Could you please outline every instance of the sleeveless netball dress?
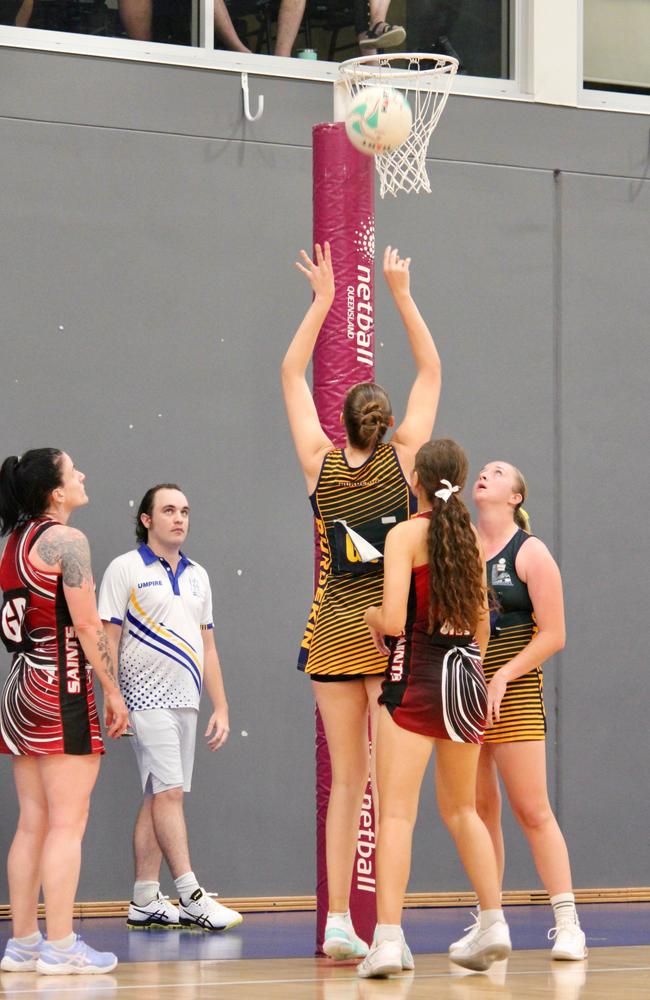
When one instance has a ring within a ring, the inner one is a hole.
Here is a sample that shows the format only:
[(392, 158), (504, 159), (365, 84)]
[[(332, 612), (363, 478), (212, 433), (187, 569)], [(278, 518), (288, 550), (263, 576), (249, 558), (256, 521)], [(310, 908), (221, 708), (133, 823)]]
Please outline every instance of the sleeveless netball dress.
[(10, 536), (0, 562), (0, 587), (4, 593), (1, 614), (1, 636), (6, 649), (14, 656), (0, 699), (0, 753), (33, 756), (60, 754), (84, 755), (105, 752), (92, 689), (92, 671), (86, 660), (71, 620), (64, 594), (61, 575), (39, 571), (29, 561), (30, 550), (44, 531), (58, 522), (48, 518), (38, 518), (18, 527)]
[(383, 674), (387, 658), (378, 654), (363, 619), (365, 610), (371, 605), (381, 603), (383, 587), (383, 555), (386, 533), (397, 523), (408, 519), (415, 507), (415, 501), (400, 466), (396, 451), (391, 444), (380, 444), (360, 467), (352, 468), (347, 462), (342, 449), (333, 450), (325, 456), (316, 488), (310, 498), (320, 545), (320, 560), (317, 586), (300, 649), (298, 668), (318, 681), (336, 681)]
[[(491, 635), (483, 664), (486, 680), (490, 680), (498, 668), (506, 664), (529, 644), (536, 632), (533, 608), (526, 584), (516, 575), (515, 562), (520, 548), (531, 536), (519, 528), (514, 536), (496, 556), (487, 562), (488, 583), (494, 592), (498, 602), (498, 611), (491, 615)], [(541, 666), (536, 666), (522, 676), (508, 683), (500, 709), (500, 721), (486, 730), (485, 743), (503, 743), (546, 739), (546, 720), (543, 697), (543, 675)]]
[(429, 612), (429, 564), (413, 567), (407, 607), (407, 615), (404, 633), (392, 642), (388, 668), (379, 702), (387, 707), (394, 721), (402, 728), (432, 738), (479, 744), (483, 742), (487, 705), (487, 692), (480, 659), (480, 651), (474, 636), (450, 635), (440, 633), (441, 622), (437, 622), (432, 633), (428, 634)]

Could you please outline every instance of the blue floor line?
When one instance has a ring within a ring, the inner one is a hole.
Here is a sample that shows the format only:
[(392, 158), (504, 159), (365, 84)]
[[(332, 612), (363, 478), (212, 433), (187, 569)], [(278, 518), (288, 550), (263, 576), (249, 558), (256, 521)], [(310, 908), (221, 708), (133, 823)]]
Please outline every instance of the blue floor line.
[[(314, 956), (315, 912), (245, 914), (244, 923), (227, 932), (215, 934), (182, 930), (156, 931), (128, 931), (122, 918), (87, 918), (76, 921), (75, 928), (93, 947), (114, 952), (122, 962), (202, 961), (267, 958), (297, 958)], [(579, 911), (589, 947), (648, 945), (650, 941), (650, 903), (582, 904)], [(414, 953), (445, 953), (450, 942), (459, 937), (470, 922), (468, 910), (458, 908), (406, 909), (403, 924), (407, 939)], [(543, 906), (505, 907), (514, 949), (550, 949), (547, 933), (551, 923), (551, 908)], [(3, 921), (0, 925), (0, 946), (2, 950), (10, 932), (10, 923)]]

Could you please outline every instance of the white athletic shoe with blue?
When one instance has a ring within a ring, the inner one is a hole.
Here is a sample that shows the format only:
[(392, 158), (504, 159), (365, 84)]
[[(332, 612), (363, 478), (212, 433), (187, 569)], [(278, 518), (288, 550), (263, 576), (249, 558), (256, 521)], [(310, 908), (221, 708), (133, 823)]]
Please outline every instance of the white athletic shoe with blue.
[(129, 929), (156, 929), (177, 928), (181, 927), (179, 909), (169, 901), (169, 897), (165, 896), (158, 892), (156, 897), (149, 903), (143, 906), (138, 906), (134, 902), (130, 903), (126, 922)]
[(36, 972), (45, 975), (94, 974), (110, 973), (117, 965), (119, 960), (113, 953), (96, 951), (83, 941), (80, 936), (76, 934), (74, 943), (67, 949), (56, 948), (47, 941), (43, 942), (36, 964)]
[(340, 961), (363, 958), (368, 954), (369, 949), (367, 944), (355, 934), (349, 915), (336, 915), (328, 915), (324, 934), (323, 953), (332, 959)]
[(414, 971), (415, 965), (412, 954), (401, 931), (401, 937), (397, 940), (385, 940), (379, 943), (374, 938), (368, 954), (357, 968), (358, 975), (362, 978), (383, 978), (406, 971)]
[(36, 970), (36, 962), (39, 956), (43, 941), (42, 936), (38, 942), (32, 945), (28, 945), (22, 944), (12, 937), (8, 940), (2, 960), (0, 960), (0, 970), (7, 972), (30, 972)]
[(224, 906), (213, 897), (217, 894), (209, 894), (200, 888), (193, 892), (186, 904), (180, 899), (178, 908), (180, 925), (185, 928), (195, 928), (210, 932), (226, 930), (243, 922), (243, 917), (239, 912)]

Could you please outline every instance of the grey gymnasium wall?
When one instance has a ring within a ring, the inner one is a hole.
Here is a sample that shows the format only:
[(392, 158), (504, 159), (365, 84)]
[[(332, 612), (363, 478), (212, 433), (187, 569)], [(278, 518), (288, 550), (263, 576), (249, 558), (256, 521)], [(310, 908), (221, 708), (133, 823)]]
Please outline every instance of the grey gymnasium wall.
[[(313, 717), (309, 683), (294, 671), (296, 651), (310, 595), (312, 563), (309, 509), (287, 431), (278, 386), (278, 362), (309, 300), (307, 285), (292, 267), (298, 248), (311, 242), (311, 124), (331, 118), (329, 86), (253, 78), (252, 93), (265, 92), (267, 110), (255, 126), (243, 122), (237, 75), (4, 49), (0, 93), (0, 319), (1, 331), (0, 456), (51, 443), (67, 449), (86, 473), (91, 503), (74, 521), (89, 534), (98, 579), (109, 560), (132, 545), (132, 507), (155, 480), (178, 480), (191, 498), (193, 527), (188, 549), (212, 574), (217, 632), (233, 719), (230, 743), (215, 757), (200, 746), (188, 811), (195, 868), (206, 885), (226, 896), (309, 894), (314, 888)], [(648, 602), (646, 500), (649, 492), (647, 439), (649, 170), (648, 117), (453, 97), (431, 147), (432, 196), (390, 198), (377, 206), (377, 246), (390, 242), (413, 257), (414, 294), (435, 333), (445, 370), (437, 433), (457, 437), (469, 451), (473, 473), (491, 457), (519, 464), (529, 476), (532, 523), (562, 562), (568, 617), (568, 647), (545, 671), (550, 727), (548, 753), (553, 799), (569, 841), (577, 886), (647, 885), (649, 810), (644, 786), (648, 763), (646, 618)], [(127, 739), (108, 747), (92, 808), (79, 898), (126, 899), (131, 882), (130, 833), (140, 794)], [(430, 784), (424, 794), (414, 852), (412, 890), (450, 890), (468, 885), (435, 812)], [(397, 315), (377, 277), (377, 373), (402, 413), (412, 373)], [(508, 819), (508, 888), (538, 885), (521, 836)], [(3, 852), (16, 819), (9, 760), (1, 764)], [(8, 898), (2, 872), (0, 900)]]

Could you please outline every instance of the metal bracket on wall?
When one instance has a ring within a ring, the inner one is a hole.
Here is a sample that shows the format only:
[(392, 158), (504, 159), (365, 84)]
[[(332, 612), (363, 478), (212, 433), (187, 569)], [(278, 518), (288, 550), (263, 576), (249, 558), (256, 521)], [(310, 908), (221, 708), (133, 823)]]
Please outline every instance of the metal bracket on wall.
[(245, 116), (248, 121), (254, 122), (260, 119), (263, 113), (264, 107), (264, 96), (260, 95), (258, 99), (258, 106), (255, 114), (251, 114), (248, 81), (248, 76), (247, 72), (242, 72), (241, 77), (241, 83), (243, 95), (244, 111)]

